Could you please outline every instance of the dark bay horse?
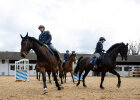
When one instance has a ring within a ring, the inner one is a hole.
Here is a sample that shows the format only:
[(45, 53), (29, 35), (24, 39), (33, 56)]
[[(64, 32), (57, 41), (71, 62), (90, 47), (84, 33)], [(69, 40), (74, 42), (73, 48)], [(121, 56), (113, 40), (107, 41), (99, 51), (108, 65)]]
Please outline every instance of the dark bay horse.
[(44, 46), (44, 44), (43, 44), (39, 41), (33, 37), (29, 37), (27, 32), (27, 35), (24, 37), (23, 38), (21, 34), (21, 39), (22, 37), (21, 46), (21, 51), (20, 53), (21, 57), (25, 58), (27, 54), (28, 54), (31, 49), (33, 49), (37, 56), (37, 63), (40, 68), (42, 74), (42, 78), (44, 87), (44, 93), (48, 92), (47, 91), (46, 78), (46, 70), (50, 70), (52, 72), (55, 82), (56, 85), (58, 89), (59, 90), (63, 89), (62, 88), (58, 82), (57, 76), (56, 73), (58, 68), (59, 70), (59, 74), (61, 78), (61, 83), (63, 83), (62, 78), (63, 73), (62, 70), (62, 63), (56, 59), (56, 57), (50, 52), (48, 47)]
[(85, 78), (89, 72), (91, 70), (95, 72), (101, 72), (101, 79), (100, 88), (103, 89), (104, 89), (103, 84), (102, 86), (104, 79), (104, 78), (106, 74), (106, 72), (109, 72), (117, 76), (118, 78), (118, 82), (117, 87), (119, 88), (121, 84), (120, 75), (115, 71), (116, 63), (116, 59), (119, 53), (120, 53), (120, 54), (122, 58), (122, 60), (127, 60), (128, 44), (125, 45), (124, 43), (119, 43), (115, 44), (111, 47), (110, 48), (104, 56), (104, 59), (100, 67), (98, 65), (98, 68), (93, 70), (93, 65), (89, 63), (90, 61), (90, 57), (80, 57), (78, 60), (77, 66), (76, 67), (74, 71), (74, 72), (76, 75), (79, 71), (79, 79), (77, 85), (77, 87), (80, 83), (80, 79), (81, 75), (83, 72), (84, 70), (85, 72), (83, 76), (83, 86), (86, 87), (85, 80)]
[(73, 74), (73, 61), (76, 65), (76, 54), (74, 53), (72, 53), (69, 58), (64, 64), (63, 62), (63, 72), (65, 79), (65, 84), (66, 82), (66, 75), (69, 71), (71, 73), (71, 77), (72, 77), (74, 83)]
[[(35, 67), (36, 73), (36, 79), (40, 81), (40, 77), (41, 71), (40, 67), (38, 67), (37, 63)], [(51, 83), (50, 74), (51, 76), (51, 71), (47, 70), (46, 72), (47, 72), (49, 80), (49, 83)]]

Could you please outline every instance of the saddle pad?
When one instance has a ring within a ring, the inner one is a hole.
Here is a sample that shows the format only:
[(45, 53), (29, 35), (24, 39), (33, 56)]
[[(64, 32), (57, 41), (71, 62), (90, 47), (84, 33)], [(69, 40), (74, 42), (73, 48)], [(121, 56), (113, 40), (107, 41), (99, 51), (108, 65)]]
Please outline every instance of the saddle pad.
[(91, 57), (89, 60), (89, 64), (94, 64), (95, 58)]
[(55, 54), (52, 49), (47, 46), (49, 45), (44, 44), (45, 46), (49, 51), (52, 55), (56, 57)]

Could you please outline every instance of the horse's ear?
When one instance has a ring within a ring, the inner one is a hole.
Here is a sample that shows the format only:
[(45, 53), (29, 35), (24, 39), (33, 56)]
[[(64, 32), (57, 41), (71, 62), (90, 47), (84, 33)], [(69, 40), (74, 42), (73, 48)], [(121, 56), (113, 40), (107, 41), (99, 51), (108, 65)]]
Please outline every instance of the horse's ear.
[(125, 45), (128, 46), (128, 43)]
[(28, 36), (28, 31), (25, 37), (27, 38)]
[(23, 40), (23, 37), (20, 33), (20, 36)]

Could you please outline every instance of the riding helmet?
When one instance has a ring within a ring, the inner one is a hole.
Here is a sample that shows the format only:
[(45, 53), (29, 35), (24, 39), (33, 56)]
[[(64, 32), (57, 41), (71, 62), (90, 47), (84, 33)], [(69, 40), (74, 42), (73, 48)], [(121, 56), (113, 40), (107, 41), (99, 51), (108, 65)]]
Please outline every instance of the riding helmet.
[(66, 50), (66, 52), (69, 52), (69, 50)]
[(105, 41), (107, 40), (103, 37), (100, 37), (99, 40), (100, 41), (104, 40)]
[(45, 26), (44, 25), (40, 25), (38, 28), (38, 29), (43, 28), (45, 29)]

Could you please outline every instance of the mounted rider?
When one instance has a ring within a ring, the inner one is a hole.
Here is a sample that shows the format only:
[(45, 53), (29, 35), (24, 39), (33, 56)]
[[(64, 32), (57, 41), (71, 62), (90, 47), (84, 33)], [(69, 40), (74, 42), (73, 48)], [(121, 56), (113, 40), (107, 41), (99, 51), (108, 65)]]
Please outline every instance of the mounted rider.
[(66, 53), (64, 55), (64, 61), (62, 65), (63, 69), (70, 56), (69, 51), (70, 50), (66, 50)]
[(64, 62), (66, 62), (69, 58), (70, 57), (69, 50), (66, 50), (66, 53), (64, 55)]
[(46, 47), (48, 47), (52, 50), (55, 55), (57, 59), (58, 60), (62, 62), (59, 55), (57, 50), (53, 45), (51, 42), (52, 38), (52, 37), (49, 31), (45, 31), (45, 26), (44, 25), (40, 25), (38, 28), (41, 32), (41, 34), (39, 36), (39, 41), (46, 45)]
[(93, 68), (97, 69), (97, 61), (100, 60), (101, 60), (101, 56), (102, 56), (104, 51), (105, 51), (103, 48), (103, 43), (107, 40), (103, 37), (100, 37), (99, 40), (96, 45), (96, 49), (94, 53), (95, 60), (94, 61), (94, 65), (95, 67)]

